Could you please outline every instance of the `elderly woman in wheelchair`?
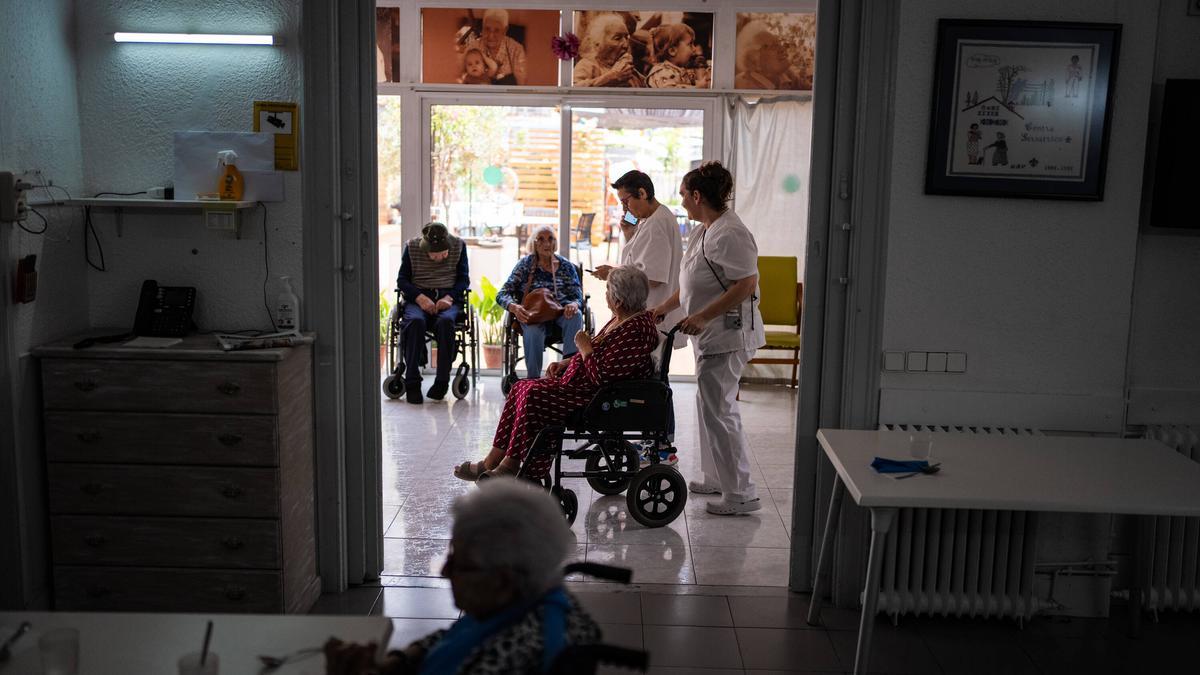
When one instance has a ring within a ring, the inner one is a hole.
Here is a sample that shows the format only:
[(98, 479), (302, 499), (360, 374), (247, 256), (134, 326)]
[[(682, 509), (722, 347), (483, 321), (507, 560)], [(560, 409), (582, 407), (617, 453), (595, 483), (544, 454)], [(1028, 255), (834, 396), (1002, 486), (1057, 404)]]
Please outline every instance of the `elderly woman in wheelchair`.
[(619, 267), (612, 270), (607, 280), (606, 301), (614, 316), (594, 338), (582, 331), (577, 333), (574, 341), (579, 351), (568, 360), (552, 364), (544, 378), (522, 380), (514, 384), (506, 400), (491, 450), (482, 462), (467, 461), (454, 468), (454, 476), (473, 482), (486, 473), (490, 476), (520, 474), (535, 479), (545, 479), (556, 456), (549, 453), (537, 454), (522, 471), (521, 466), (532, 446), (534, 440), (543, 429), (563, 426), (571, 416), (584, 408), (602, 386), (626, 380), (649, 378), (654, 370), (652, 355), (660, 342), (654, 318), (645, 307), (649, 286), (646, 275), (634, 267)]

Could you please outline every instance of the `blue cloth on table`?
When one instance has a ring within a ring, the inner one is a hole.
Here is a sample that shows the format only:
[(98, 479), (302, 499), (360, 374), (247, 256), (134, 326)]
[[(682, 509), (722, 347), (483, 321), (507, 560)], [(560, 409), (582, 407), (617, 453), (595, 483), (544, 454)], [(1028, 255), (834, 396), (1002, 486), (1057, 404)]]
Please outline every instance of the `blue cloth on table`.
[(897, 460), (879, 457), (875, 457), (870, 466), (880, 473), (912, 473), (921, 471), (929, 466), (929, 462), (925, 460)]

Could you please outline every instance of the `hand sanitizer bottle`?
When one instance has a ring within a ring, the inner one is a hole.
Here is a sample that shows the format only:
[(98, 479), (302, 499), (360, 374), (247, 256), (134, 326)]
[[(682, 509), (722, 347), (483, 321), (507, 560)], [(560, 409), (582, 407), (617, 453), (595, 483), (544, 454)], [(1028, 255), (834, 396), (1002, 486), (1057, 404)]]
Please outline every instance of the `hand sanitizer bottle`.
[(235, 164), (238, 158), (236, 152), (230, 150), (218, 151), (218, 167), (220, 175), (218, 191), (221, 200), (239, 201), (243, 199), (244, 193), (244, 180), (242, 175)]
[(290, 276), (280, 276), (283, 285), (283, 289), (278, 296), (276, 312), (276, 326), (279, 331), (289, 331), (299, 336), (299, 301), (290, 284)]

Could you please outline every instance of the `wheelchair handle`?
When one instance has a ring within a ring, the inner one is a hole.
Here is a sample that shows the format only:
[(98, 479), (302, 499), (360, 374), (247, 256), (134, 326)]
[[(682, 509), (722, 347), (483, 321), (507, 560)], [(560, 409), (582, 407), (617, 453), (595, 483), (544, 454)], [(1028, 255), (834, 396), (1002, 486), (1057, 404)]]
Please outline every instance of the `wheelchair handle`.
[(668, 331), (658, 331), (666, 336), (664, 341), (662, 355), (660, 361), (660, 379), (664, 382), (668, 380), (669, 369), (675, 336), (680, 329), (680, 325), (678, 324)]

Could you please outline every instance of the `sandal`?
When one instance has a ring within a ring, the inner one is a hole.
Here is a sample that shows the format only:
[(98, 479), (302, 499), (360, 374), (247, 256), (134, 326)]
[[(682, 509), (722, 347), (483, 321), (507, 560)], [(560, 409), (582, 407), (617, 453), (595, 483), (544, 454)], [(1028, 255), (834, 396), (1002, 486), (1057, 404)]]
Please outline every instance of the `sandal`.
[(453, 474), (455, 477), (468, 482), (474, 482), (478, 480), (482, 474), (486, 472), (483, 468), (484, 463), (481, 461), (477, 462), (465, 461), (460, 465), (454, 467)]
[(479, 479), (488, 479), (503, 476), (515, 476), (520, 469), (520, 465), (515, 466), (506, 459), (499, 464), (495, 469), (487, 470), (483, 472), (479, 475)]

